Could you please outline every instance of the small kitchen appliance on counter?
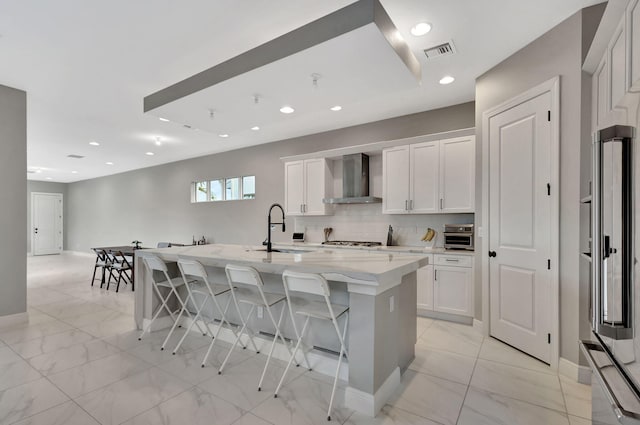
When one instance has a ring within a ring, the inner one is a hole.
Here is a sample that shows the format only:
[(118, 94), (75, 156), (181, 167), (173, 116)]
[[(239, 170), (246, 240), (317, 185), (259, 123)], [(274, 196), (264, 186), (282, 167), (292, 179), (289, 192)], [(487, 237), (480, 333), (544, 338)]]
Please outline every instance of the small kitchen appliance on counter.
[(443, 233), (444, 237), (444, 248), (448, 249), (467, 250), (474, 251), (474, 224), (445, 224), (445, 228)]

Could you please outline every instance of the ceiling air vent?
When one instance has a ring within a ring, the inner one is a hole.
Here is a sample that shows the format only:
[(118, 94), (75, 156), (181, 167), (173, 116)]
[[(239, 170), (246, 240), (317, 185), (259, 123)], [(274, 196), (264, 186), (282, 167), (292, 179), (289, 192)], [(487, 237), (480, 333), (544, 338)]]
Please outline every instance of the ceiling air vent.
[(66, 156), (69, 158), (78, 159), (80, 159), (84, 158), (84, 156), (72, 154)]
[(454, 54), (456, 52), (454, 47), (453, 42), (449, 41), (451, 42), (444, 43), (434, 47), (423, 50), (425, 54), (428, 59), (432, 59), (437, 57)]

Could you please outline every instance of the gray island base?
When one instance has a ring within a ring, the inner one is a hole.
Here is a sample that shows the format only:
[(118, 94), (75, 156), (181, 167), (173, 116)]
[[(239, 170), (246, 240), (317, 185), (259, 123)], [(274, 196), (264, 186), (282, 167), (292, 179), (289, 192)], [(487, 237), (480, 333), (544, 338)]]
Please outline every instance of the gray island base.
[[(217, 244), (144, 250), (138, 251), (135, 260), (135, 319), (139, 330), (148, 323), (159, 302), (153, 291), (149, 274), (142, 262), (143, 256), (153, 253), (166, 262), (172, 275), (180, 276), (175, 262), (180, 258), (199, 260), (204, 265), (213, 282), (227, 284), (224, 268), (227, 264), (250, 266), (259, 271), (265, 284), (265, 291), (284, 293), (281, 275), (287, 269), (301, 272), (320, 273), (329, 281), (332, 302), (349, 305), (349, 318), (347, 340), (349, 357), (340, 374), (348, 383), (345, 393), (345, 406), (370, 416), (376, 415), (400, 384), (401, 375), (413, 359), (416, 340), (416, 270), (428, 264), (428, 257), (416, 254), (371, 252), (350, 250), (311, 249), (266, 253), (262, 247)], [(309, 346), (318, 349), (307, 351), (312, 368), (318, 372), (333, 375), (338, 355), (330, 353), (340, 350), (334, 331), (325, 327), (331, 324), (313, 322), (309, 337)], [(263, 315), (255, 318), (252, 324), (262, 344), (269, 343), (275, 330)], [(287, 311), (285, 313), (286, 323), (281, 327), (286, 338), (296, 339)], [(280, 343), (273, 356), (288, 361), (288, 351)], [(154, 330), (169, 326), (171, 322), (168, 316), (154, 322)], [(231, 307), (227, 318), (233, 323), (240, 323), (236, 312)], [(230, 341), (233, 333), (223, 332), (220, 339)], [(280, 303), (273, 312), (277, 316), (286, 303)]]

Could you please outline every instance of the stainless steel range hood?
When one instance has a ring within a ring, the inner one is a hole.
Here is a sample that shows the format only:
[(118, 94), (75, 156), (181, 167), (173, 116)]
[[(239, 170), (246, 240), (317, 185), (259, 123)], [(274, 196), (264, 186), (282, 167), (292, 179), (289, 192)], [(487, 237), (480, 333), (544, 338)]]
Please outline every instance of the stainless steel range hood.
[(351, 204), (374, 203), (378, 203), (382, 202), (382, 198), (369, 196), (369, 158), (367, 154), (361, 153), (343, 156), (343, 196), (339, 198), (326, 198), (322, 201), (327, 204)]

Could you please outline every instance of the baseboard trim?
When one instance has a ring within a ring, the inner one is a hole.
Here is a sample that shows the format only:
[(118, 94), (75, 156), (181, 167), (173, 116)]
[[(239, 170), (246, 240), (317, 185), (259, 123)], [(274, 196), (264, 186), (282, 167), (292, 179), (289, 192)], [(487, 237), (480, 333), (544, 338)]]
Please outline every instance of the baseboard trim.
[(27, 323), (29, 320), (29, 316), (28, 312), (23, 312), (21, 313), (12, 314), (4, 316), (0, 316), (0, 327), (5, 327), (23, 323)]
[(566, 359), (561, 357), (559, 361), (558, 373), (571, 379), (582, 384), (591, 385), (591, 369), (587, 366), (582, 366), (572, 362)]
[(417, 311), (418, 316), (447, 321), (468, 325), (473, 325), (473, 317), (464, 316), (453, 314), (439, 312), (418, 308)]
[(82, 251), (64, 250), (63, 249), (63, 253), (67, 254), (83, 256), (91, 257), (95, 258), (95, 254), (93, 253), (86, 252)]
[(350, 386), (346, 388), (345, 395), (345, 406), (358, 412), (371, 417), (375, 416), (391, 397), (399, 386), (401, 378), (400, 373), (400, 368), (396, 367), (374, 394), (370, 394), (366, 392), (357, 389)]

